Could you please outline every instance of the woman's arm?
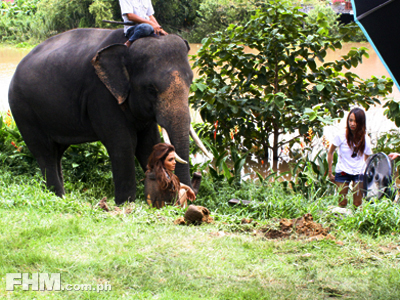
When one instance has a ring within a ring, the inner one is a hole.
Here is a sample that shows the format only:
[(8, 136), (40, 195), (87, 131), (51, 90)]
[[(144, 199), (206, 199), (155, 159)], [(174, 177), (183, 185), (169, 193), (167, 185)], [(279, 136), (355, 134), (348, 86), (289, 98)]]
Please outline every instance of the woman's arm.
[(332, 144), (329, 150), (327, 159), (328, 161), (328, 170), (329, 178), (333, 183), (335, 180), (335, 178), (332, 173), (332, 172), (333, 154), (337, 147), (336, 146)]
[(393, 160), (400, 156), (400, 154), (398, 153), (390, 153), (388, 156), (389, 158)]
[(180, 183), (181, 188), (185, 189), (187, 193), (187, 196), (189, 200), (194, 201), (196, 198), (196, 196), (192, 189), (188, 186), (182, 183)]

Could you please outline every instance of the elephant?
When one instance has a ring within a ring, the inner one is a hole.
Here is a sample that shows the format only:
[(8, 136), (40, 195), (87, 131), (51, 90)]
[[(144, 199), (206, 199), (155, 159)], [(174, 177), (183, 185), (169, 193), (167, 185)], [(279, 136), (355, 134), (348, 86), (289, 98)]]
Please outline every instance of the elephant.
[[(142, 168), (146, 170), (147, 161), (154, 145), (160, 142), (160, 135), (158, 125), (165, 129), (179, 156), (187, 162), (189, 158), (189, 144), (190, 118), (188, 97), (193, 75), (188, 59), (189, 44), (180, 37), (172, 34), (165, 36), (143, 38), (136, 41), (129, 48), (123, 44), (126, 40), (122, 29), (98, 29), (91, 28), (71, 30), (52, 37), (35, 47), (19, 64), (11, 81), (9, 91), (9, 105), (17, 125), (26, 144), (38, 163), (48, 188), (61, 197), (65, 194), (61, 164), (62, 155), (70, 145), (101, 140), (110, 157), (115, 191), (115, 202), (118, 206), (126, 201), (134, 201), (136, 197), (135, 156)], [(183, 184), (191, 186), (188, 164), (177, 163), (175, 173)]]

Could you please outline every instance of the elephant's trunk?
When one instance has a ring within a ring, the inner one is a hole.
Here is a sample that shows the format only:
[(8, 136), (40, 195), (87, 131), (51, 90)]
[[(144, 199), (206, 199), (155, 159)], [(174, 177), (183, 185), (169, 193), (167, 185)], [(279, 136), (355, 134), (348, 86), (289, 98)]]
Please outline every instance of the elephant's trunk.
[[(170, 144), (171, 144), (171, 142), (169, 136), (167, 132), (163, 127), (161, 131), (161, 132), (165, 143)], [(188, 164), (188, 162), (180, 158), (180, 157), (176, 152), (175, 157), (176, 161), (182, 164)]]
[[(189, 128), (184, 124), (181, 123), (170, 126), (166, 126), (166, 130), (171, 139), (171, 143), (175, 148), (176, 153), (180, 158), (186, 162), (190, 161), (189, 160)], [(180, 163), (177, 159), (175, 173), (178, 177), (182, 183), (191, 186), (190, 174), (189, 169), (189, 164)]]
[[(170, 138), (171, 143), (175, 148), (176, 153), (178, 154), (180, 158), (187, 162), (189, 161), (189, 143), (190, 117), (188, 101), (189, 87), (186, 81), (182, 79), (178, 71), (174, 71), (169, 74), (167, 79), (169, 82), (169, 87), (159, 95), (159, 99), (156, 111), (156, 120), (158, 124), (166, 130)], [(182, 164), (178, 162), (176, 166), (175, 173), (183, 184), (191, 186), (190, 173), (188, 164)]]

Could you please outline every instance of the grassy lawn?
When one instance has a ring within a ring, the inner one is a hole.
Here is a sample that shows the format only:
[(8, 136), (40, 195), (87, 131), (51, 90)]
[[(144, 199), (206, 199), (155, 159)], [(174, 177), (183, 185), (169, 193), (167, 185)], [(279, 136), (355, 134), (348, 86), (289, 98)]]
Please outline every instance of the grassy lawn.
[[(400, 238), (398, 233), (374, 236), (332, 227), (331, 233), (336, 240), (312, 240), (305, 238), (269, 240), (258, 229), (272, 220), (258, 220), (258, 225), (240, 223), (229, 214), (213, 213), (216, 223), (197, 226), (174, 226), (173, 221), (185, 212), (171, 207), (160, 210), (152, 210), (139, 201), (128, 206), (134, 210), (129, 214), (120, 213), (104, 212), (95, 205), (100, 200), (80, 193), (69, 193), (63, 200), (42, 189), (40, 183), (34, 180), (30, 182), (11, 181), (2, 175), (0, 196), (0, 298), (9, 299), (242, 299), (398, 299), (400, 295)], [(27, 273), (61, 273), (61, 285), (73, 284), (110, 285), (112, 291), (24, 291), (21, 286), (16, 286), (14, 291), (6, 291), (5, 273)], [(111, 207), (114, 201), (108, 201)]]

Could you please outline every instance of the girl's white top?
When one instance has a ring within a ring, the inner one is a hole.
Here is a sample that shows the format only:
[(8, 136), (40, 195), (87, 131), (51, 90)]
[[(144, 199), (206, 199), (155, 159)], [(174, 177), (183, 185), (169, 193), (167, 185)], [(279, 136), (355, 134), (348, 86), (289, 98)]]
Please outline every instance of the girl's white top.
[[(346, 137), (346, 131), (343, 131), (334, 138), (333, 143), (338, 149), (338, 160), (335, 171), (336, 173), (340, 172), (344, 172), (348, 174), (355, 175), (362, 174), (364, 170), (365, 165), (364, 156), (360, 156), (352, 157), (353, 151), (348, 145)], [(364, 155), (371, 155), (372, 153), (370, 138), (365, 134), (365, 142)]]

